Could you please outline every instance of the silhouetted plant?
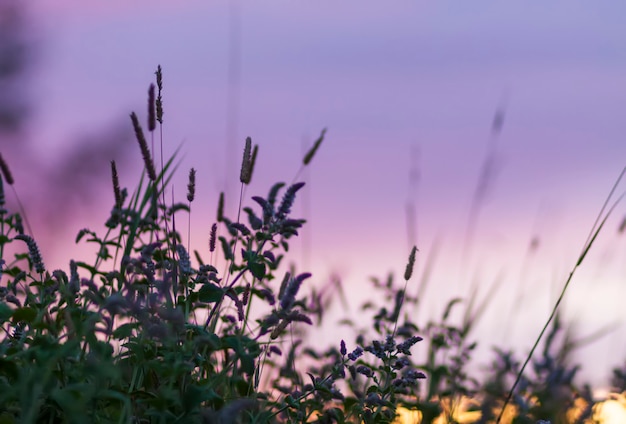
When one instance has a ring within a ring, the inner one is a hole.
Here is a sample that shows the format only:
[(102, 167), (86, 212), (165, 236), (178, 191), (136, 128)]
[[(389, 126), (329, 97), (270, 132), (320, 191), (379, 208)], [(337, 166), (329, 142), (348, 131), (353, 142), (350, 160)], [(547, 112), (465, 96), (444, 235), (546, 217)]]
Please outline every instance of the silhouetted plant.
[[(469, 297), (463, 319), (458, 324), (451, 321), (451, 311), (464, 303), (460, 298), (451, 299), (440, 318), (421, 325), (413, 321), (405, 304), (417, 305), (419, 299), (407, 294), (418, 251), (414, 246), (409, 255), (403, 286), (394, 286), (392, 274), (383, 282), (375, 278), (371, 282), (384, 303), (367, 302), (360, 308), (363, 314), (371, 313), (372, 328), (358, 328), (348, 319), (355, 332), (355, 340), (325, 349), (306, 345), (306, 327), (320, 321), (328, 304), (310, 284), (312, 274), (282, 267), (293, 237), (297, 236), (305, 220), (292, 217), (292, 208), (304, 182), (278, 183), (270, 187), (266, 196), (253, 196), (251, 206), (243, 206), (244, 187), (251, 182), (259, 148), (246, 138), (240, 173), (241, 190), (236, 220), (224, 216), (224, 192), (218, 197), (216, 222), (211, 224), (206, 247), (193, 251), (177, 230), (180, 214), (191, 214), (191, 204), (196, 198), (196, 167), (189, 171), (186, 201), (167, 203), (165, 194), (178, 167), (178, 150), (158, 167), (154, 160), (154, 136), (158, 124), (162, 146), (163, 104), (163, 75), (160, 66), (148, 92), (147, 122), (152, 144), (151, 151), (136, 113), (130, 115), (145, 168), (133, 192), (124, 187), (115, 162), (111, 163), (113, 207), (102, 231), (80, 229), (75, 242), (96, 245), (96, 255), (92, 262), (70, 260), (68, 270), (49, 270), (33, 236), (24, 231), (21, 215), (6, 210), (4, 184), (15, 184), (5, 158), (0, 156), (0, 347), (0, 423), (303, 423), (394, 423), (401, 408), (419, 410), (423, 424), (440, 419), (454, 423), (465, 398), (474, 398), (481, 422), (493, 422), (506, 400), (508, 386), (517, 377), (512, 403), (515, 423), (547, 419), (556, 424), (570, 418), (582, 422), (590, 417), (594, 403), (588, 387), (573, 385), (578, 368), (570, 366), (568, 336), (558, 350), (552, 349), (562, 327), (559, 319), (554, 320), (541, 357), (532, 361), (534, 375), (528, 378), (513, 353), (497, 349), (492, 373), (482, 386), (468, 368), (476, 344), (470, 333), (488, 301), (475, 308), (475, 294)], [(302, 160), (302, 167), (308, 166), (325, 138), (325, 128)], [(624, 373), (615, 369), (614, 388), (624, 391)], [(424, 339), (422, 355), (416, 360), (411, 349)], [(585, 405), (574, 417), (569, 413), (581, 398)]]

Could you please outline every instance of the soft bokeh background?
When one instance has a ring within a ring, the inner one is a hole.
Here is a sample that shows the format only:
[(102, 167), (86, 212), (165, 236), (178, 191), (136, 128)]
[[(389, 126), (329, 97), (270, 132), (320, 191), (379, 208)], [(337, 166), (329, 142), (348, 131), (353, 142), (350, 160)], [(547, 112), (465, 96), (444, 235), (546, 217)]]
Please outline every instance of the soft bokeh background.
[[(43, 0), (23, 3), (21, 40), (32, 52), (15, 92), (2, 91), (3, 102), (25, 101), (31, 109), (21, 126), (2, 134), (2, 152), (9, 163), (48, 267), (66, 267), (70, 258), (89, 254), (72, 243), (79, 228), (96, 228), (107, 219), (113, 198), (109, 182), (109, 160), (119, 160), (123, 185), (134, 188), (142, 163), (127, 114), (134, 110), (145, 118), (147, 88), (159, 63), (164, 69), (165, 157), (181, 144), (184, 156), (175, 186), (178, 200), (185, 197), (187, 169), (198, 169), (198, 199), (191, 212), (191, 242), (197, 249), (206, 249), (209, 229), (214, 221), (218, 194), (224, 189), (231, 216), (236, 206), (241, 149), (246, 135), (260, 146), (257, 169), (245, 196), (264, 195), (275, 181), (292, 182), (306, 150), (325, 127), (328, 135), (311, 167), (300, 176), (308, 182), (294, 212), (310, 221), (290, 256), (300, 269), (314, 272), (310, 283), (321, 287), (339, 276), (350, 303), (347, 314), (367, 325), (356, 306), (375, 295), (370, 289), (369, 276), (402, 275), (412, 242), (420, 249), (415, 276), (408, 289), (414, 293), (428, 257), (436, 258), (417, 322), (439, 316), (450, 298), (467, 296), (477, 283), (481, 298), (498, 289), (473, 336), (480, 341), (479, 360), (488, 363), (491, 346), (511, 346), (525, 353), (530, 348), (576, 259), (606, 196), (626, 162), (624, 106), (626, 99), (626, 4), (617, 0), (596, 2), (396, 2), (331, 1), (299, 2), (113, 1)], [(599, 386), (606, 385), (611, 367), (622, 364), (626, 355), (624, 318), (626, 237), (618, 231), (626, 208), (620, 203), (574, 280), (562, 311), (580, 339), (613, 324), (611, 333), (578, 351), (583, 367), (581, 377)], [(349, 330), (331, 324), (347, 312), (337, 301), (328, 325), (314, 336), (323, 344), (352, 339)], [(499, 135), (491, 131), (496, 112), (505, 116)]]

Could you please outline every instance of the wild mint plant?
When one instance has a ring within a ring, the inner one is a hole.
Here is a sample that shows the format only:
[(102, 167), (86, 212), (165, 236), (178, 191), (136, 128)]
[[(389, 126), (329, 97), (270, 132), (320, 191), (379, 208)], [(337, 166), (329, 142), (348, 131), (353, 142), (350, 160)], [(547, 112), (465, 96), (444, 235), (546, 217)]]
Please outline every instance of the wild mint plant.
[[(300, 374), (293, 369), (283, 368), (280, 374), (281, 378), (274, 383), (275, 388), (287, 395), (281, 413), (288, 422), (300, 422), (309, 421), (314, 418), (319, 422), (347, 422), (386, 423), (393, 422), (396, 417), (398, 406), (417, 396), (418, 380), (426, 378), (425, 374), (414, 367), (410, 359), (412, 347), (423, 338), (416, 335), (415, 327), (408, 322), (398, 327), (398, 323), (408, 282), (412, 275), (417, 249), (413, 247), (405, 272), (405, 289), (399, 291), (393, 311), (388, 313), (385, 308), (375, 319), (374, 328), (384, 339), (374, 339), (369, 343), (361, 333), (357, 338), (355, 346), (350, 350), (343, 339), (338, 348), (331, 348), (322, 353), (310, 348), (305, 348), (301, 351), (316, 363), (309, 368), (310, 383), (302, 381)], [(294, 345), (294, 351), (299, 346)]]
[[(374, 330), (382, 339), (372, 341), (366, 349), (379, 356), (395, 345), (389, 335), (394, 333), (408, 341), (422, 340), (421, 334), (426, 340), (426, 345), (422, 347), (426, 352), (423, 360), (417, 361), (410, 355), (397, 359), (392, 366), (404, 365), (407, 370), (414, 370), (419, 377), (415, 381), (411, 391), (400, 395), (395, 398), (398, 405), (410, 410), (420, 411), (422, 423), (432, 422), (444, 416), (448, 421), (452, 420), (457, 404), (463, 396), (471, 396), (475, 391), (478, 384), (475, 378), (467, 369), (471, 355), (476, 346), (475, 342), (468, 342), (470, 331), (478, 316), (478, 312), (468, 312), (460, 327), (449, 322), (449, 316), (454, 306), (459, 304), (461, 299), (453, 299), (447, 306), (440, 320), (431, 320), (425, 326), (420, 326), (411, 319), (411, 314), (407, 311), (401, 314), (403, 302), (416, 306), (419, 300), (416, 296), (406, 294), (406, 283), (404, 289), (395, 285), (391, 274), (383, 281), (377, 278), (371, 278), (374, 291), (382, 293), (377, 298), (384, 299), (382, 306), (372, 301), (365, 302), (361, 307), (362, 312), (374, 311), (372, 318)], [(351, 319), (341, 321), (357, 330), (357, 345), (364, 346), (369, 334), (368, 328), (357, 328)], [(368, 389), (361, 381), (361, 385), (351, 384), (350, 391), (357, 393), (361, 393)], [(405, 352), (405, 345), (399, 343), (400, 352)], [(360, 369), (365, 372), (365, 368)]]
[[(532, 361), (532, 372), (522, 377), (504, 415), (515, 416), (516, 422), (533, 424), (541, 420), (554, 423), (590, 423), (595, 403), (589, 385), (585, 384), (580, 385), (575, 383), (574, 378), (581, 367), (572, 364), (572, 355), (578, 344), (573, 340), (571, 331), (565, 331), (559, 315), (557, 315), (544, 342), (540, 356)], [(479, 395), (481, 399), (481, 424), (495, 421), (501, 410), (509, 387), (519, 372), (521, 363), (513, 352), (506, 352), (496, 348), (494, 351), (496, 355)]]
[[(16, 183), (4, 158), (0, 158), (0, 423), (334, 423), (393, 423), (401, 407), (419, 410), (423, 424), (440, 419), (455, 423), (460, 400), (473, 396), (483, 414), (478, 422), (492, 422), (507, 401), (506, 388), (517, 375), (512, 392), (516, 423), (547, 419), (560, 423), (573, 403), (585, 400), (585, 409), (574, 418), (580, 423), (591, 415), (593, 404), (588, 388), (572, 384), (577, 369), (551, 349), (560, 327), (557, 318), (541, 358), (532, 361), (535, 378), (526, 377), (514, 356), (500, 349), (492, 377), (482, 388), (467, 368), (476, 344), (469, 336), (486, 303), (474, 308), (475, 295), (471, 295), (461, 324), (451, 323), (450, 312), (461, 300), (451, 299), (440, 319), (417, 326), (404, 304), (416, 305), (419, 299), (406, 294), (418, 249), (411, 250), (402, 286), (395, 286), (391, 275), (385, 283), (373, 278), (374, 289), (383, 292), (384, 304), (366, 303), (361, 310), (372, 311), (373, 332), (357, 329), (354, 343), (342, 341), (326, 350), (306, 346), (304, 329), (323, 317), (322, 294), (308, 287), (313, 280), (311, 273), (283, 268), (290, 244), (306, 221), (292, 216), (293, 205), (304, 184), (295, 178), (291, 184), (278, 183), (269, 188), (266, 196), (253, 196), (248, 204), (244, 200), (244, 188), (251, 182), (259, 149), (249, 137), (245, 140), (240, 176), (239, 209), (234, 220), (224, 216), (224, 192), (217, 199), (217, 217), (207, 231), (207, 245), (194, 251), (179, 229), (182, 217), (189, 223), (196, 194), (197, 168), (189, 169), (186, 195), (182, 201), (167, 196), (174, 174), (180, 166), (177, 149), (167, 161), (163, 157), (163, 72), (158, 66), (155, 82), (148, 87), (147, 138), (137, 112), (129, 116), (145, 169), (134, 191), (124, 187), (124, 173), (111, 161), (113, 206), (103, 230), (81, 229), (75, 241), (98, 247), (93, 261), (70, 260), (67, 269), (48, 269), (20, 205), (21, 214), (8, 211), (4, 187)], [(302, 160), (302, 167), (308, 166), (325, 138), (325, 129)], [(425, 337), (426, 359), (415, 360), (411, 350)], [(581, 263), (606, 218), (592, 234), (576, 266)], [(623, 372), (615, 370), (614, 386), (622, 388)], [(160, 144), (160, 163), (155, 163), (155, 141)]]
[[(207, 252), (194, 251), (195, 265), (176, 226), (179, 213), (189, 213), (195, 190), (195, 171), (190, 171), (186, 203), (165, 203), (165, 192), (177, 167), (176, 153), (157, 170), (137, 113), (131, 113), (131, 121), (146, 170), (133, 194), (123, 187), (116, 163), (111, 163), (114, 204), (102, 235), (88, 228), (81, 230), (75, 240), (97, 245), (97, 255), (93, 262), (70, 261), (69, 271), (46, 269), (35, 240), (23, 230), (20, 215), (7, 213), (3, 189), (1, 193), (1, 237), (3, 285), (0, 294), (0, 322), (4, 334), (0, 346), (0, 421), (5, 422), (59, 422), (232, 422), (247, 409), (251, 420), (271, 421), (273, 401), (259, 389), (265, 355), (281, 353), (274, 341), (296, 323), (312, 324), (305, 306), (299, 299), (300, 287), (310, 274), (285, 274), (281, 288), (276, 287), (276, 274), (291, 237), (295, 236), (305, 220), (291, 218), (291, 211), (296, 195), (305, 183), (274, 184), (267, 197), (252, 197), (257, 206), (243, 208), (247, 221), (232, 221), (222, 215), (223, 193), (220, 197), (217, 222), (211, 227)], [(163, 126), (162, 71), (157, 69), (158, 97), (152, 85), (149, 91), (148, 126), (153, 143), (156, 122)], [(242, 187), (250, 183), (258, 148), (246, 140), (240, 178)], [(268, 303), (269, 312), (255, 323), (251, 322), (251, 303)], [(24, 250), (8, 263), (5, 259), (6, 247), (21, 244)], [(213, 263), (219, 253), (228, 265), (223, 273)], [(4, 159), (2, 181), (13, 183)], [(311, 150), (316, 151), (323, 139), (323, 133)], [(312, 159), (311, 151), (305, 156), (304, 166)]]

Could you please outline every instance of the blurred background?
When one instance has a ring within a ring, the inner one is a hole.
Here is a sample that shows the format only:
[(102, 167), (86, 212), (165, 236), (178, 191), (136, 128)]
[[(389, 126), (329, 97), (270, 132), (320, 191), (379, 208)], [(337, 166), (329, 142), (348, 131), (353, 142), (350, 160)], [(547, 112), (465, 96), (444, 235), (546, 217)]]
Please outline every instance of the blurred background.
[[(93, 4), (75, 0), (43, 0), (36, 2), (0, 1), (0, 150), (14, 173), (15, 184), (48, 268), (67, 268), (70, 258), (90, 258), (88, 246), (73, 244), (77, 231), (85, 227), (100, 230), (113, 205), (109, 161), (117, 159), (122, 185), (134, 189), (143, 166), (128, 114), (134, 110), (144, 121), (148, 88), (160, 63), (164, 74), (164, 158), (182, 144), (182, 162), (175, 182), (176, 198), (184, 200), (188, 168), (197, 168), (197, 196), (191, 214), (191, 246), (206, 251), (209, 231), (215, 219), (219, 191), (225, 191), (228, 215), (236, 214), (241, 153), (246, 135), (261, 148), (252, 182), (245, 196), (266, 195), (273, 182), (293, 182), (304, 154), (325, 127), (329, 132), (313, 163), (298, 178), (308, 183), (297, 200), (294, 216), (309, 220), (287, 259), (315, 276), (306, 282), (320, 287), (341, 280), (349, 308), (333, 303), (323, 329), (313, 334), (321, 345), (354, 340), (349, 330), (333, 323), (346, 315), (359, 320), (358, 304), (375, 296), (368, 277), (394, 274), (399, 285), (412, 244), (419, 248), (416, 270), (407, 290), (413, 294), (430, 264), (425, 295), (414, 315), (418, 323), (440, 316), (450, 298), (467, 297), (477, 287), (479, 300), (493, 293), (473, 335), (479, 342), (478, 365), (489, 362), (492, 346), (512, 347), (525, 354), (531, 347), (576, 260), (602, 205), (626, 162), (624, 106), (626, 95), (625, 3), (616, 0), (582, 4), (570, 2), (396, 2), (331, 1), (301, 2), (110, 1)], [(626, 235), (621, 232), (626, 206), (619, 204), (573, 280), (563, 306), (563, 317), (581, 339), (610, 328), (606, 335), (576, 351), (583, 366), (580, 377), (599, 387), (607, 383), (611, 369), (626, 360), (625, 313)]]

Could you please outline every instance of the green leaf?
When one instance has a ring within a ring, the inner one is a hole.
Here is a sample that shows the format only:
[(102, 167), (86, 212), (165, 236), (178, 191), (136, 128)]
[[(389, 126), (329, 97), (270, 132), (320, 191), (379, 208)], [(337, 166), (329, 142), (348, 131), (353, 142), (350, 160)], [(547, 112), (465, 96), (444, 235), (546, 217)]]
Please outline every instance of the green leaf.
[(97, 268), (86, 263), (81, 261), (77, 261), (76, 264), (78, 268), (82, 268), (88, 271), (92, 274), (94, 275), (98, 274), (98, 272)]
[(453, 298), (453, 299), (449, 301), (444, 311), (444, 313), (442, 317), (442, 321), (445, 322), (448, 318), (454, 306), (459, 303), (462, 302), (462, 298)]
[(223, 253), (226, 260), (230, 260), (234, 259), (233, 253), (230, 245), (226, 239), (225, 237), (221, 236), (219, 238), (222, 248)]
[(96, 237), (95, 233), (92, 231), (86, 228), (84, 228), (79, 231), (75, 239), (75, 243), (78, 244), (82, 238), (86, 235), (91, 235), (92, 237)]
[(120, 340), (125, 339), (131, 336), (133, 332), (133, 330), (137, 328), (139, 324), (137, 323), (128, 323), (120, 326), (116, 329), (113, 332), (113, 338)]
[(240, 356), (241, 364), (243, 372), (250, 376), (251, 375), (253, 375), (255, 368), (254, 358), (250, 355), (246, 354)]
[(345, 410), (349, 412), (351, 409), (353, 407), (357, 405), (358, 405), (358, 400), (354, 397), (347, 397), (343, 402), (343, 406), (345, 409)]
[(243, 354), (244, 353), (242, 347), (240, 337), (236, 336), (226, 336), (222, 338), (222, 348), (229, 348), (239, 355)]
[(13, 313), (13, 321), (18, 322), (22, 321), (30, 324), (34, 321), (37, 316), (37, 312), (34, 308), (28, 307), (17, 308)]
[(248, 264), (248, 267), (255, 278), (261, 280), (265, 277), (266, 271), (266, 269), (265, 264), (257, 262), (253, 262)]
[(190, 384), (186, 388), (183, 399), (183, 407), (186, 412), (190, 412), (198, 406), (203, 400), (204, 390), (194, 384)]
[(10, 318), (13, 314), (13, 310), (4, 302), (0, 303), (0, 323), (3, 323)]
[(209, 282), (204, 284), (200, 289), (198, 293), (199, 295), (199, 301), (207, 303), (212, 303), (220, 301), (223, 297), (223, 291), (220, 287), (215, 284)]
[(4, 412), (0, 415), (0, 424), (13, 424), (15, 423), (15, 419), (8, 413)]
[(0, 358), (0, 373), (3, 377), (7, 377), (11, 380), (17, 380), (19, 374), (19, 370), (15, 362), (11, 360), (8, 360)]

